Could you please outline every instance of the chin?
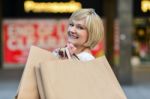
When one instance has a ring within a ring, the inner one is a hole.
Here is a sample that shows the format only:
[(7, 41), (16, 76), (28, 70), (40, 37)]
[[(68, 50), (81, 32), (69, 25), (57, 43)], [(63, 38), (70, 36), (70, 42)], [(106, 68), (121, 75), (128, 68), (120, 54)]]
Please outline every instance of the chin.
[(76, 45), (76, 43), (75, 42), (67, 41), (70, 43), (74, 45)]
[(75, 44), (75, 41), (74, 40), (68, 39), (68, 42), (74, 44)]

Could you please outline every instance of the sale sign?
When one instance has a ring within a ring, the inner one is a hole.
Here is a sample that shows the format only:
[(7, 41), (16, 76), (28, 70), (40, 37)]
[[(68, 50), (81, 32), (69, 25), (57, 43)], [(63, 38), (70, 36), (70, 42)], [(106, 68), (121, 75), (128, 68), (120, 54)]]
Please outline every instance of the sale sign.
[(18, 64), (23, 63), (23, 65), (26, 61), (30, 46), (33, 45), (50, 50), (54, 49), (55, 48), (64, 46), (66, 39), (65, 40), (66, 36), (67, 23), (68, 25), (67, 20), (64, 19), (60, 20), (56, 20), (53, 19), (49, 20), (5, 20), (3, 23), (3, 39), (4, 44), (3, 48), (4, 54), (4, 63), (11, 64)]

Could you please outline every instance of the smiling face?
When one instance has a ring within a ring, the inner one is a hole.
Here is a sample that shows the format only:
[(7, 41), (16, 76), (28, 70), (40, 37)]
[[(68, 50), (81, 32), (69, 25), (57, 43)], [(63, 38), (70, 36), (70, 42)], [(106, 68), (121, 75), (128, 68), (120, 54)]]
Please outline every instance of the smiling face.
[(68, 32), (68, 42), (73, 44), (74, 46), (79, 47), (83, 47), (84, 43), (86, 43), (86, 42), (88, 38), (88, 34), (87, 29), (85, 25), (85, 19), (81, 19), (83, 20), (73, 20), (69, 23)]

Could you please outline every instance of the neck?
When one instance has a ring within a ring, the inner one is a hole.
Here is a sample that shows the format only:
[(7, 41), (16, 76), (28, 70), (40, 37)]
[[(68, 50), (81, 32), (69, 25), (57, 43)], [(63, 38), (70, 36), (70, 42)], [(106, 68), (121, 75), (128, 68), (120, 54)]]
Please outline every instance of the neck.
[(86, 52), (91, 53), (90, 48), (82, 46), (83, 47), (79, 46), (76, 46), (77, 50), (76, 48), (75, 54), (78, 54), (82, 52)]

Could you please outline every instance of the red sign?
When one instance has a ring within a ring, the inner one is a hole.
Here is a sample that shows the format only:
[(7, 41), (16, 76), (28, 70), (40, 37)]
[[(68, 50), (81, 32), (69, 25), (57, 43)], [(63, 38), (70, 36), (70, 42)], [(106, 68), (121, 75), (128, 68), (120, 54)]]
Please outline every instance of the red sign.
[(35, 45), (46, 49), (51, 50), (58, 47), (64, 46), (65, 42), (65, 36), (67, 25), (67, 20), (5, 20), (3, 23), (4, 49), (4, 63), (11, 64), (17, 64), (21, 63), (25, 64), (29, 49), (31, 45)]

